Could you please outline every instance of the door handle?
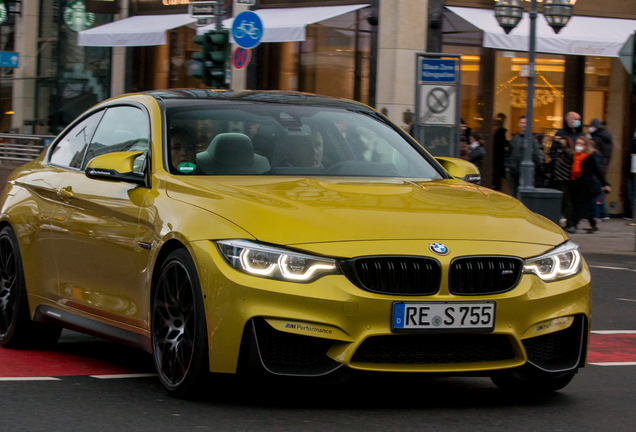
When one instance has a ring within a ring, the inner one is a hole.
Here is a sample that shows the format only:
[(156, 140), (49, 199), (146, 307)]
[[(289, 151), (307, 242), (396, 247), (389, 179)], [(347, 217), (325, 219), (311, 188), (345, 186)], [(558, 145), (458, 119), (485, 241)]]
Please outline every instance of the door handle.
[(66, 202), (70, 202), (73, 197), (72, 188), (71, 186), (67, 186), (67, 187), (59, 189), (57, 192), (58, 197), (65, 201)]

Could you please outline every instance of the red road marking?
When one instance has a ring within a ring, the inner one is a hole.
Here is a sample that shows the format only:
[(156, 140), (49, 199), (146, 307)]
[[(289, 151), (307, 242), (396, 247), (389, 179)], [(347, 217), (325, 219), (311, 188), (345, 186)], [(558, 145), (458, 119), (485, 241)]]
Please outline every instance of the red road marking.
[(630, 362), (636, 362), (636, 334), (591, 334), (590, 337), (588, 352), (588, 363)]
[(0, 349), (0, 377), (52, 377), (86, 375), (102, 375), (144, 373), (154, 372), (151, 356), (142, 351), (104, 342), (97, 343), (86, 343), (60, 344), (55, 351), (43, 351)]

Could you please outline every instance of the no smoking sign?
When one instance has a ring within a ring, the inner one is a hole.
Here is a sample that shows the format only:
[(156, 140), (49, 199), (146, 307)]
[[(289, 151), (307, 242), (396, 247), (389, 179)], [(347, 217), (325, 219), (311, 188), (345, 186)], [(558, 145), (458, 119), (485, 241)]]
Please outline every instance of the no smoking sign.
[(454, 125), (456, 120), (456, 86), (424, 85), (420, 85), (420, 115), (419, 124), (428, 125)]

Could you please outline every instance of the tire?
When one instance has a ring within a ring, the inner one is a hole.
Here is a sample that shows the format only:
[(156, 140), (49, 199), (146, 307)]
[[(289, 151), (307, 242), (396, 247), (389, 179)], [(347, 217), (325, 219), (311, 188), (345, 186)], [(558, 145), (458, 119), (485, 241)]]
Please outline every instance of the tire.
[(178, 249), (171, 253), (164, 262), (154, 290), (152, 305), (151, 332), (153, 357), (158, 376), (163, 386), (171, 396), (182, 398), (198, 397), (202, 386), (209, 374), (207, 328), (202, 294), (198, 277), (193, 260), (185, 249)]
[(575, 376), (576, 371), (564, 373), (558, 373), (538, 372), (531, 375), (525, 376), (518, 373), (514, 370), (509, 370), (500, 372), (491, 376), (491, 379), (496, 386), (502, 390), (507, 392), (521, 395), (526, 394), (539, 395), (552, 393), (562, 389), (568, 385)]
[(0, 346), (7, 348), (47, 348), (52, 346), (58, 341), (62, 328), (43, 324), (31, 321), (21, 256), (17, 239), (14, 231), (11, 227), (7, 226), (0, 230)]

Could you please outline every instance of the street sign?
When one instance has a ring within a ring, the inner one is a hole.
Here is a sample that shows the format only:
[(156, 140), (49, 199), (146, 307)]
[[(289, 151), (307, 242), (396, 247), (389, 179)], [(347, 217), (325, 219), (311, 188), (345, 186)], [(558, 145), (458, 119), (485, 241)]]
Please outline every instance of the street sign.
[(246, 67), (249, 63), (251, 59), (251, 50), (239, 47), (237, 47), (235, 51), (233, 56), (232, 61), (234, 68), (239, 69)]
[(260, 42), (263, 35), (263, 25), (259, 16), (255, 13), (251, 11), (243, 11), (235, 17), (232, 27), (232, 35), (235, 43), (239, 45), (242, 48), (251, 49), (257, 46)]
[(0, 52), (0, 67), (4, 67), (19, 68), (19, 53), (15, 52)]
[(199, 2), (193, 2), (189, 4), (189, 13), (191, 17), (196, 18), (206, 18), (215, 17), (215, 7), (217, 7), (217, 1), (201, 1)]
[(432, 85), (421, 85), (420, 106), (419, 115), (420, 113), (419, 124), (424, 125), (455, 125), (456, 117), (456, 85), (447, 86), (443, 86), (431, 84)]
[(635, 34), (631, 34), (625, 45), (621, 49), (619, 53), (620, 60), (630, 75), (636, 71), (633, 71), (633, 62), (634, 40)]
[(457, 82), (456, 60), (452, 59), (443, 59), (421, 58), (420, 61), (420, 69), (421, 73), (420, 80), (422, 82), (429, 82), (452, 83)]

